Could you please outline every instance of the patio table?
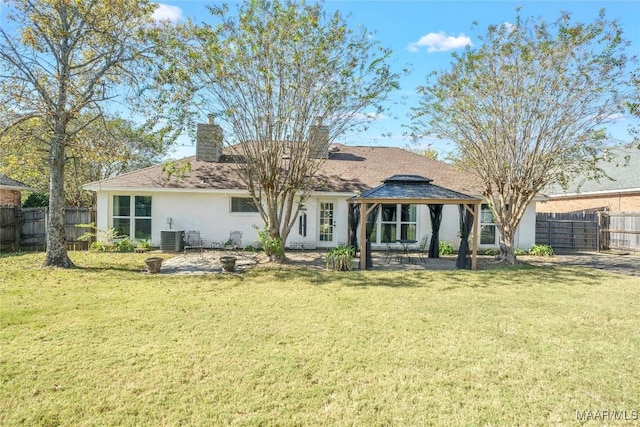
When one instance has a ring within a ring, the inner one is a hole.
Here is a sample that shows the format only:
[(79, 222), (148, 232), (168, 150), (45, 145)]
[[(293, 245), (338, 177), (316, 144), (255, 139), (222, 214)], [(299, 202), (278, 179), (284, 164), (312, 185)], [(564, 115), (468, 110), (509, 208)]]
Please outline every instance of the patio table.
[(413, 244), (417, 243), (417, 240), (409, 239), (400, 239), (396, 240), (396, 242), (401, 244), (403, 249), (401, 253), (398, 258), (401, 264), (402, 258), (405, 257), (408, 259), (409, 263), (412, 263), (412, 260), (410, 256), (409, 250), (409, 246)]

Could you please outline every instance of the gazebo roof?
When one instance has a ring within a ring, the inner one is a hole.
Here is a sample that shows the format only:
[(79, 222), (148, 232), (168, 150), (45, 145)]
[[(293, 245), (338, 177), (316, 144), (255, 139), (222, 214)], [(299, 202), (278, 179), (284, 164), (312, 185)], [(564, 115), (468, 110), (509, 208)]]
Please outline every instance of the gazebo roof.
[(481, 200), (476, 197), (458, 192), (437, 185), (431, 184), (432, 180), (418, 175), (395, 175), (384, 180), (382, 184), (372, 189), (364, 191), (360, 196), (351, 199), (352, 202), (365, 200), (373, 202), (380, 202), (393, 200), (408, 203), (477, 203)]

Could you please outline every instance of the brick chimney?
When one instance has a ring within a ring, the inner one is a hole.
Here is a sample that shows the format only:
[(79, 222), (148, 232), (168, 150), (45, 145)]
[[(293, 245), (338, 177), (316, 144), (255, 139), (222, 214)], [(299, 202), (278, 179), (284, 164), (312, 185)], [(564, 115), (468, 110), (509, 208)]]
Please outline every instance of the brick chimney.
[(208, 124), (197, 124), (196, 147), (196, 160), (208, 162), (219, 162), (222, 155), (223, 141), (223, 131), (220, 125), (215, 124), (213, 115), (208, 115)]
[(329, 156), (329, 127), (322, 124), (322, 118), (318, 117), (315, 125), (310, 126), (310, 144), (312, 144), (310, 152), (311, 157), (320, 159), (321, 158), (327, 159)]

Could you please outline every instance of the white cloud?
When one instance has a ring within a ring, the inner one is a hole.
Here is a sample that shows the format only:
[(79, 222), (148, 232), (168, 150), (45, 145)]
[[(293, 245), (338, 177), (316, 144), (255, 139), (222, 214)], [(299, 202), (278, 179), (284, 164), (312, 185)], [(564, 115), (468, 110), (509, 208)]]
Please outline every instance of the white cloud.
[(615, 123), (625, 121), (626, 119), (625, 115), (618, 113), (613, 113), (602, 117), (605, 123)]
[(176, 23), (183, 19), (182, 10), (178, 7), (161, 3), (157, 3), (158, 6), (153, 13), (152, 17), (154, 21), (166, 21), (174, 23)]
[(410, 43), (406, 48), (411, 52), (417, 52), (425, 46), (428, 53), (448, 51), (464, 47), (468, 45), (473, 45), (470, 38), (463, 33), (461, 33), (456, 37), (450, 36), (443, 32), (433, 33), (433, 32), (423, 36), (416, 42)]
[(359, 113), (354, 116), (354, 119), (358, 121), (372, 122), (377, 121), (384, 120), (388, 118), (386, 115), (379, 113), (373, 112), (370, 112), (366, 113)]
[(514, 24), (510, 23), (506, 21), (501, 24), (506, 28), (508, 32), (512, 32), (514, 28)]

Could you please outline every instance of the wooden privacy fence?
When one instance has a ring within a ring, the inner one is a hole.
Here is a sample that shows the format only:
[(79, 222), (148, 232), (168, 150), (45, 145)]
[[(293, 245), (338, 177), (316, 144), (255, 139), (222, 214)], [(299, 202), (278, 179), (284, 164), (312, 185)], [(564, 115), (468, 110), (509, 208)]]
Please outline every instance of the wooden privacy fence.
[(624, 250), (640, 251), (640, 212), (587, 212), (555, 213), (537, 213), (536, 218), (536, 243), (550, 245), (557, 254), (581, 251)]
[(601, 249), (605, 249), (640, 251), (640, 212), (599, 212), (600, 237)]
[[(5, 252), (22, 250), (27, 251), (46, 250), (46, 218), (48, 214), (48, 208), (0, 207), (0, 251)], [(96, 217), (94, 208), (71, 207), (65, 209), (65, 235), (68, 249), (80, 250), (88, 248), (89, 242), (77, 240), (90, 229), (77, 226), (80, 224), (95, 223)]]
[(598, 215), (594, 212), (574, 212), (570, 213), (536, 213), (536, 244), (543, 244), (551, 246), (557, 254), (581, 251), (597, 251), (599, 246), (598, 221)]

